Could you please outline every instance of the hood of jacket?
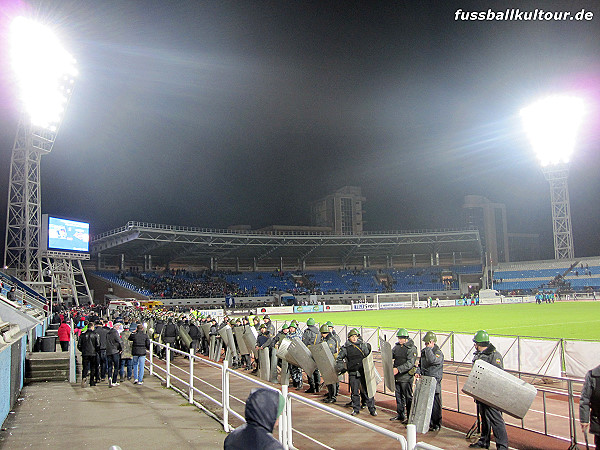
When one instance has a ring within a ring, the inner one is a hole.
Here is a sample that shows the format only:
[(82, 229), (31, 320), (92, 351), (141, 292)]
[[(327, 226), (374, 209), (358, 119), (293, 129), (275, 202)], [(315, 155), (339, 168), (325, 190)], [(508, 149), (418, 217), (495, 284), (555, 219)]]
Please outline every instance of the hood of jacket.
[(273, 390), (263, 388), (259, 388), (251, 392), (246, 402), (245, 411), (245, 417), (248, 424), (255, 424), (265, 429), (271, 434), (278, 416), (279, 402), (279, 394)]

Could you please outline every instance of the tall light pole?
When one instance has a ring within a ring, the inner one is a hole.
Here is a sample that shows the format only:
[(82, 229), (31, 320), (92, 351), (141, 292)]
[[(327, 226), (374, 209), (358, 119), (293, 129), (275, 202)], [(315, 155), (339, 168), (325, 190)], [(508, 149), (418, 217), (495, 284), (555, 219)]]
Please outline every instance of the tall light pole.
[(577, 133), (583, 117), (584, 109), (583, 101), (577, 97), (556, 95), (542, 99), (522, 110), (521, 114), (526, 132), (540, 161), (544, 175), (550, 184), (554, 242), (555, 259), (574, 259), (574, 253), (568, 185), (569, 162), (575, 146)]
[(43, 282), (40, 249), (41, 205), (40, 158), (51, 151), (67, 105), (71, 95), (76, 71), (74, 59), (61, 45), (55, 35), (49, 28), (25, 18), (19, 16), (11, 23), (11, 60), (19, 90), (19, 97), (23, 107), (12, 152), (8, 196), (4, 264), (10, 273), (22, 280), (33, 284)]

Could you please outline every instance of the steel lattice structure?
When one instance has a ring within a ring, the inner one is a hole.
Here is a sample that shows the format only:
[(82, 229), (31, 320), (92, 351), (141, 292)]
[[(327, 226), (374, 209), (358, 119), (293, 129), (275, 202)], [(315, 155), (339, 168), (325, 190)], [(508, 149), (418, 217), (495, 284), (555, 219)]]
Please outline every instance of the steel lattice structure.
[(561, 165), (547, 166), (543, 168), (543, 172), (550, 185), (553, 229), (555, 259), (574, 259), (574, 254), (569, 197), (568, 186), (568, 178), (569, 168), (567, 164), (559, 164)]
[(16, 277), (24, 281), (37, 283), (42, 281), (42, 271), (40, 254), (41, 198), (40, 167), (41, 157), (51, 151), (57, 133), (32, 125), (29, 119), (23, 116), (19, 123), (12, 153), (9, 180), (4, 266), (10, 269)]

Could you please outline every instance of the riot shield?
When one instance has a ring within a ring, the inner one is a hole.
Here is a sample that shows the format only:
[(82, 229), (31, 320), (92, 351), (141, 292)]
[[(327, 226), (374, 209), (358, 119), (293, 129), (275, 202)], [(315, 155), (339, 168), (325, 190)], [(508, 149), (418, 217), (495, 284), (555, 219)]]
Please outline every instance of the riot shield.
[(241, 355), (244, 355), (252, 353), (251, 352), (248, 348), (243, 336), (244, 334), (244, 327), (242, 326), (238, 326), (233, 329), (238, 347)]
[(371, 351), (362, 361), (365, 375), (365, 379), (367, 388), (367, 394), (369, 398), (374, 397), (376, 392), (377, 386), (377, 379), (376, 372), (373, 360), (373, 354)]
[(222, 340), (216, 337), (216, 336), (212, 336), (215, 338), (214, 349), (213, 358), (212, 360), (216, 362), (220, 361), (222, 346)]
[(201, 328), (204, 333), (204, 335), (208, 341), (210, 338), (210, 332), (211, 324), (209, 323), (205, 323), (201, 325)]
[(271, 371), (270, 362), (270, 350), (269, 347), (258, 350), (259, 358), (259, 378), (265, 381), (270, 381), (270, 369)]
[(218, 332), (222, 339), (222, 342), (226, 345), (228, 350), (230, 350), (232, 356), (237, 358), (237, 351), (235, 346), (235, 342), (233, 338), (232, 328), (228, 325), (223, 326)]
[(311, 354), (321, 374), (326, 385), (338, 383), (338, 376), (335, 367), (335, 361), (329, 347), (326, 342), (321, 342), (321, 343), (309, 346)]
[(521, 419), (525, 416), (537, 394), (537, 391), (535, 387), (495, 366), (480, 360), (476, 360), (471, 371), (462, 389), (463, 392), (479, 401), (502, 411), (516, 418)]
[(210, 360), (214, 360), (214, 355), (216, 339), (216, 335), (215, 337), (214, 335), (209, 337), (209, 358)]
[(410, 409), (409, 423), (414, 424), (416, 427), (417, 432), (425, 434), (429, 431), (430, 421), (437, 382), (434, 377), (422, 376), (415, 381), (415, 388), (411, 410)]
[(313, 359), (310, 351), (302, 341), (298, 338), (293, 338), (288, 348), (288, 352), (298, 364), (307, 374), (311, 374), (317, 369), (317, 365)]
[(380, 337), (379, 339), (380, 343), (380, 347), (384, 379), (385, 384), (386, 388), (392, 392), (395, 392), (395, 380), (393, 370), (393, 360), (391, 344)]
[(247, 348), (252, 350), (254, 355), (255, 359), (258, 359), (258, 354), (256, 350), (256, 342), (258, 334), (255, 328), (247, 324), (244, 328), (244, 332), (243, 337), (245, 341)]
[(277, 372), (278, 364), (277, 366), (278, 359), (276, 355), (276, 349), (274, 348), (270, 348), (270, 381), (274, 383), (277, 383)]
[(285, 361), (291, 364), (299, 367), (298, 363), (289, 352), (289, 348), (293, 340), (286, 338), (281, 340), (280, 344), (277, 350), (276, 356), (283, 361)]
[(189, 350), (191, 346), (192, 340), (188, 333), (183, 327), (179, 327), (179, 336), (182, 346)]
[(289, 386), (289, 377), (290, 379), (289, 365), (288, 361), (284, 359), (282, 359), (281, 369), (280, 376), (280, 384), (283, 385)]

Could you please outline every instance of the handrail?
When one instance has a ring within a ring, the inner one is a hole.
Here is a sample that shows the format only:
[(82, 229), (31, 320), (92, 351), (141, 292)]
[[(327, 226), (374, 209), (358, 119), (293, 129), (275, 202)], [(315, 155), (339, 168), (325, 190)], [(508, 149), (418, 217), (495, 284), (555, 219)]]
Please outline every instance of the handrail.
[[(400, 442), (402, 450), (414, 450), (418, 448), (429, 450), (442, 450), (437, 447), (428, 444), (416, 442), (416, 428), (412, 425), (415, 436), (411, 436), (410, 424), (408, 428), (409, 440), (400, 434), (371, 423), (320, 403), (293, 393), (288, 392), (288, 385), (282, 385), (281, 390), (247, 375), (229, 368), (229, 363), (225, 359), (222, 364), (208, 361), (195, 355), (191, 349), (189, 353), (177, 349), (171, 348), (169, 344), (163, 344), (151, 339), (150, 344), (150, 356), (149, 360), (150, 374), (155, 376), (167, 383), (167, 387), (172, 388), (188, 399), (189, 403), (197, 406), (221, 422), (225, 431), (228, 432), (232, 429), (228, 422), (229, 414), (233, 415), (244, 422), (244, 418), (229, 406), (229, 399), (231, 395), (229, 391), (229, 376), (233, 375), (260, 386), (280, 393), (285, 398), (285, 406), (280, 420), (279, 433), (279, 440), (286, 449), (293, 449), (292, 432), (292, 412), (291, 403), (292, 399), (309, 405), (313, 407)], [(197, 361), (222, 370), (222, 389), (215, 388), (221, 393), (221, 403), (193, 386), (194, 380), (203, 381), (193, 375), (193, 364)], [(222, 408), (223, 420), (216, 416), (193, 399), (193, 392), (197, 392), (218, 405)], [(187, 373), (184, 368), (170, 365), (171, 352), (190, 357), (190, 369)], [(153, 355), (155, 345), (166, 349), (166, 366), (165, 369), (154, 362)], [(190, 375), (188, 380), (172, 374), (172, 366)], [(175, 379), (184, 386), (188, 388), (186, 392), (171, 384), (171, 379)], [(154, 372), (155, 366), (165, 373), (165, 377)], [(233, 397), (244, 404), (244, 401)]]

